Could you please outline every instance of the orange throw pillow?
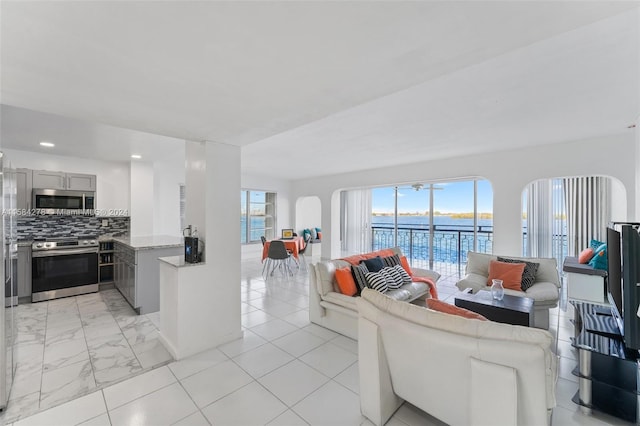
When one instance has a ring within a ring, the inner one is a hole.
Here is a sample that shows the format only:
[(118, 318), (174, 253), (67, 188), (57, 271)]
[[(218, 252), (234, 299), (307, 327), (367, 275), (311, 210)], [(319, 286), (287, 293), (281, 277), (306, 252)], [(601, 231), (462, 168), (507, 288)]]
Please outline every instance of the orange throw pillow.
[(401, 256), (403, 257), (400, 257), (401, 264), (403, 268), (410, 276), (413, 276), (413, 273), (411, 269), (407, 259), (406, 256)]
[(526, 263), (512, 263), (500, 262), (496, 260), (491, 260), (489, 267), (489, 276), (486, 284), (491, 287), (493, 279), (502, 279), (504, 288), (518, 291), (522, 291), (521, 285), (522, 277)]
[(426, 299), (427, 307), (433, 310), (449, 314), (456, 315), (466, 318), (471, 319), (475, 319), (483, 321), (487, 321), (487, 318), (479, 314), (464, 308), (458, 307), (439, 300), (431, 299)]
[(593, 248), (587, 248), (580, 253), (578, 259), (580, 264), (587, 264), (593, 257), (595, 253)]
[(353, 276), (351, 272), (351, 267), (337, 268), (335, 272), (335, 277), (339, 288), (341, 293), (350, 296), (354, 296), (357, 292), (357, 288)]

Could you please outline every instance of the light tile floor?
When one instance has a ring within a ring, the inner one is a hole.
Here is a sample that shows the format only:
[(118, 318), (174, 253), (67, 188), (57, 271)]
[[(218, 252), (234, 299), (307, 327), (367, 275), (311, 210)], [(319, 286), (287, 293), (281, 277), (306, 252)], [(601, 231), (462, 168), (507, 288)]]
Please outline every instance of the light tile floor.
[[(243, 261), (241, 286), (243, 338), (178, 362), (173, 362), (17, 421), (12, 425), (115, 425), (128, 424), (151, 425), (308, 425), (371, 425), (359, 412), (357, 346), (355, 341), (308, 322), (308, 278), (306, 272), (299, 270), (293, 278), (276, 276), (265, 281), (261, 276), (261, 267), (258, 261)], [(572, 330), (569, 320), (573, 314), (570, 308), (553, 310), (551, 318), (551, 332), (557, 337), (560, 369), (557, 387), (557, 404), (553, 416), (553, 425), (587, 425), (626, 424), (603, 414), (583, 415), (571, 399), (577, 388), (577, 381), (571, 374), (575, 361), (575, 354), (568, 340)], [(406, 402), (394, 415), (388, 424), (397, 426), (416, 425), (438, 425), (442, 423)], [(443, 275), (438, 285), (440, 299), (453, 302), (459, 271), (446, 265), (435, 265)], [(65, 346), (69, 360), (80, 360), (66, 366), (65, 361), (52, 355), (53, 371), (81, 364), (87, 357)], [(73, 349), (77, 336), (71, 333), (62, 339)], [(69, 371), (69, 378), (76, 379), (84, 377), (82, 369)], [(57, 382), (46, 393), (56, 395)], [(77, 323), (70, 314), (68, 323)], [(119, 356), (118, 361), (127, 361), (126, 356)], [(112, 340), (115, 347), (124, 342)], [(57, 321), (65, 322), (63, 315)]]
[(18, 305), (15, 310), (16, 330), (16, 344), (15, 348), (16, 370), (7, 410), (1, 415), (4, 422), (11, 422), (114, 384), (132, 376), (165, 364), (173, 360), (171, 356), (157, 339), (158, 331), (159, 313), (138, 316), (116, 289), (101, 292), (30, 304)]

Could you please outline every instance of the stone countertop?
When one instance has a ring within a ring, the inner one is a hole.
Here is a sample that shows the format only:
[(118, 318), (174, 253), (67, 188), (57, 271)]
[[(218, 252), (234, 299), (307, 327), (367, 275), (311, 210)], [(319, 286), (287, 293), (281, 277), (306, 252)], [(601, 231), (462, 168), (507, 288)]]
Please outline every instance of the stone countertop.
[(166, 257), (160, 257), (159, 260), (177, 268), (195, 266), (202, 265), (206, 264), (204, 262), (192, 263), (185, 262), (184, 257), (185, 256), (170, 256)]
[(162, 235), (153, 235), (149, 236), (129, 237), (112, 237), (113, 242), (118, 242), (128, 246), (136, 250), (172, 247), (179, 247), (184, 245), (184, 239), (181, 237)]

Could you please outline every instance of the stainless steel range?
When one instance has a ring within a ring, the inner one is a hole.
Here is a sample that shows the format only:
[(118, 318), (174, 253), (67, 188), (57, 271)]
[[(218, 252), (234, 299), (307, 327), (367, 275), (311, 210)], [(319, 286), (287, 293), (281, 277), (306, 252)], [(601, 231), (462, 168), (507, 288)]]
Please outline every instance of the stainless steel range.
[(47, 300), (98, 291), (99, 287), (98, 280), (98, 256), (99, 242), (94, 239), (52, 239), (43, 241), (35, 241), (32, 245), (32, 302)]

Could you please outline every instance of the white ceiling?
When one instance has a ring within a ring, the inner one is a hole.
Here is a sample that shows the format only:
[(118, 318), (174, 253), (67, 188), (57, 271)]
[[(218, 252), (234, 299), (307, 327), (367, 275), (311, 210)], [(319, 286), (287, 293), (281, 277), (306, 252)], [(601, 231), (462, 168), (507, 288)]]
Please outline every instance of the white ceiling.
[[(143, 161), (169, 161), (185, 156), (184, 140), (143, 132), (105, 125), (93, 122), (4, 105), (0, 105), (0, 118), (2, 142), (3, 147), (57, 155), (99, 159), (107, 161), (131, 161), (131, 155), (136, 154), (141, 156)], [(55, 147), (51, 148), (39, 146), (42, 141), (54, 143)]]
[[(2, 109), (2, 146), (30, 150), (30, 140), (47, 139), (46, 128), (58, 129), (65, 150), (103, 158), (129, 155), (132, 149), (103, 150), (112, 129), (92, 132), (97, 123), (188, 140), (210, 140), (242, 146), (243, 172), (291, 178), (315, 176), (519, 146), (549, 143), (622, 132), (639, 117), (640, 15), (637, 2), (399, 2), (206, 2), (2, 2), (0, 18), (1, 75), (0, 102), (18, 108)], [(289, 157), (309, 160), (296, 174), (267, 167)], [(65, 137), (65, 126), (74, 122), (80, 126), (79, 137)], [(40, 115), (24, 109), (71, 118)], [(168, 143), (170, 138), (147, 138)]]

